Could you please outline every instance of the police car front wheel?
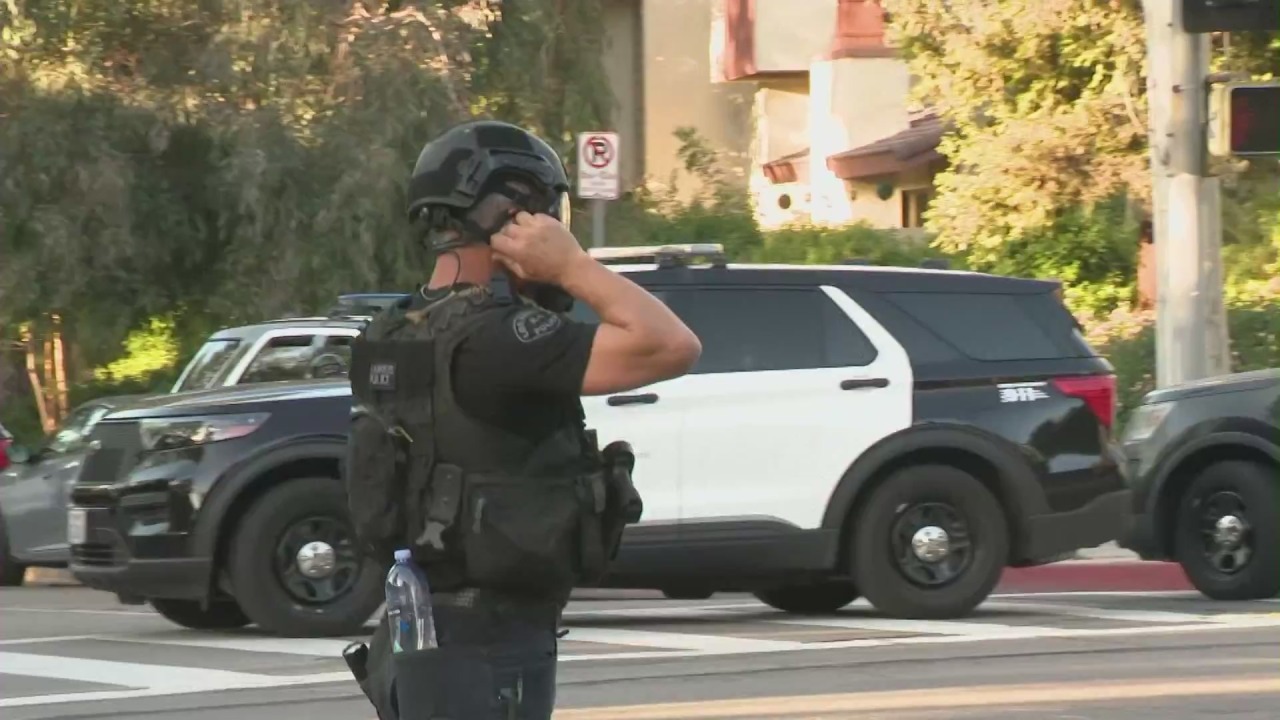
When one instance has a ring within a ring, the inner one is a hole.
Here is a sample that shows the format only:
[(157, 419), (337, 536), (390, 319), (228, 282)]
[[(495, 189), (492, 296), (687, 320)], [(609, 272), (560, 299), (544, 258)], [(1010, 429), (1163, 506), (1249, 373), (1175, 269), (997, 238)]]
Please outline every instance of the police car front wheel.
[(878, 485), (853, 519), (853, 572), (855, 583), (874, 607), (887, 615), (912, 619), (946, 619), (966, 616), (990, 595), (1002, 574), (1009, 552), (1009, 529), (1000, 501), (981, 481), (960, 469), (944, 465), (917, 465), (898, 470)]
[(249, 508), (235, 529), (228, 560), (233, 595), (245, 614), (261, 627), (278, 635), (303, 637), (357, 634), (382, 601), (381, 573), (374, 563), (364, 560), (357, 551), (354, 534), (348, 515), (345, 490), (337, 480), (322, 478), (295, 478), (270, 489)]

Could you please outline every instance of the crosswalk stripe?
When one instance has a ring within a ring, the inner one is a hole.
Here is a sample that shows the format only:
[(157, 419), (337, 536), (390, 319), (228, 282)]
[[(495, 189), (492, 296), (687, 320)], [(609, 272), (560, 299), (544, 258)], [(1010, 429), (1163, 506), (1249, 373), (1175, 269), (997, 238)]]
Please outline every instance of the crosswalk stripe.
[(170, 638), (111, 636), (100, 636), (95, 639), (122, 643), (214, 649), (258, 653), (340, 658), (343, 649), (354, 641), (367, 643), (369, 639), (312, 638), (241, 637), (194, 635)]
[(264, 676), (223, 670), (102, 660), (22, 653), (0, 652), (0, 668), (4, 668), (4, 673), (49, 679), (139, 688), (181, 687), (195, 690), (259, 682)]
[(730, 636), (585, 627), (571, 627), (565, 640), (606, 644), (612, 645), (698, 651), (706, 654), (731, 653), (769, 652), (794, 649), (805, 646), (803, 642), (791, 641), (755, 639)]
[(780, 619), (772, 622), (788, 625), (813, 626), (860, 630), (891, 632), (918, 635), (956, 636), (994, 639), (1039, 637), (1056, 631), (1056, 628), (1036, 626), (1023, 626), (953, 621), (928, 621), (870, 617), (812, 617)]

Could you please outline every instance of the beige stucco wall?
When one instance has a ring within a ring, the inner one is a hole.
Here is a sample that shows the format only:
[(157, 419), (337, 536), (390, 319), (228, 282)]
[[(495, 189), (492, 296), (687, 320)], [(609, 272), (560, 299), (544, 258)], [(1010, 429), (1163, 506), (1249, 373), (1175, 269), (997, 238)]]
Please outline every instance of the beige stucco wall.
[(737, 180), (745, 185), (750, 171), (750, 147), (753, 134), (752, 115), (754, 88), (753, 83), (718, 83), (713, 81), (713, 31), (722, 26), (714, 21), (722, 4), (717, 0), (643, 0), (642, 37), (644, 65), (643, 92), (643, 139), (646, 177), (656, 185), (665, 186), (675, 172), (681, 197), (688, 197), (695, 186), (693, 178), (684, 172), (677, 154), (679, 143), (673, 133), (681, 126), (693, 126), (710, 145), (720, 151), (723, 163)]
[[(795, 78), (776, 80), (760, 87), (755, 96), (754, 110), (755, 140), (752, 145), (752, 167), (750, 186), (756, 201), (756, 216), (761, 225), (768, 228), (808, 218), (808, 175), (804, 163), (798, 167), (797, 182), (784, 185), (773, 185), (763, 173), (762, 166), (771, 161), (807, 148), (809, 143), (808, 129), (809, 99), (807, 75)], [(789, 208), (779, 208), (778, 198), (785, 193), (791, 201)]]
[(825, 224), (842, 224), (864, 218), (878, 225), (888, 220), (887, 201), (879, 201), (872, 191), (871, 196), (879, 205), (866, 205), (861, 200), (866, 193), (860, 193), (856, 206), (845, 183), (826, 167), (826, 158), (841, 151), (867, 144), (892, 135), (908, 127), (907, 94), (910, 78), (904, 61), (894, 58), (847, 58), (838, 60), (814, 62), (810, 72), (810, 180), (812, 187), (812, 214), (814, 222)]
[(932, 183), (932, 174), (924, 168), (904, 173), (896, 179), (885, 178), (893, 187), (892, 195), (888, 199), (882, 200), (877, 195), (878, 182), (845, 182), (846, 192), (850, 198), (851, 214), (855, 220), (862, 220), (875, 227), (882, 228), (902, 228), (902, 191), (929, 188)]
[(757, 72), (802, 72), (807, 70), (815, 58), (825, 54), (830, 48), (837, 15), (837, 0), (757, 0), (755, 4), (754, 45)]

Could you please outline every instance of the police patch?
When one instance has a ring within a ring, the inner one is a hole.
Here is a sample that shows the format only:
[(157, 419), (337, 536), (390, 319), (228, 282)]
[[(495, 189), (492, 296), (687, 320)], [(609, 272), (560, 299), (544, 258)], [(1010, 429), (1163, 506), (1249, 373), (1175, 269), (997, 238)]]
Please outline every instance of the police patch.
[(384, 362), (370, 364), (369, 375), (369, 383), (371, 387), (380, 390), (394, 390), (396, 383), (396, 365), (393, 363)]
[(560, 316), (547, 310), (535, 307), (520, 310), (514, 317), (512, 323), (514, 334), (523, 343), (529, 343), (552, 334), (561, 326), (563, 321)]

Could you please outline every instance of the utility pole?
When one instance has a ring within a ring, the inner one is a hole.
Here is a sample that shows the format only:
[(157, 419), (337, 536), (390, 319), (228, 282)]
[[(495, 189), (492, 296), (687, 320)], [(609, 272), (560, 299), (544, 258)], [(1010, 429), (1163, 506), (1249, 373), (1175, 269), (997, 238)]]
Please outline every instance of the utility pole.
[(1221, 253), (1221, 189), (1219, 179), (1208, 174), (1206, 140), (1207, 86), (1210, 50), (1209, 35), (1187, 33), (1183, 20), (1183, 0), (1144, 0), (1149, 66), (1150, 139), (1153, 188), (1153, 226), (1157, 264), (1156, 375), (1158, 388), (1230, 372), (1229, 342), (1225, 318)]

